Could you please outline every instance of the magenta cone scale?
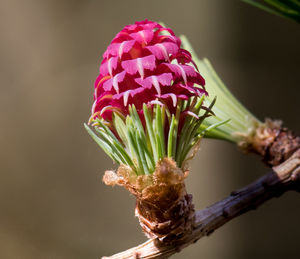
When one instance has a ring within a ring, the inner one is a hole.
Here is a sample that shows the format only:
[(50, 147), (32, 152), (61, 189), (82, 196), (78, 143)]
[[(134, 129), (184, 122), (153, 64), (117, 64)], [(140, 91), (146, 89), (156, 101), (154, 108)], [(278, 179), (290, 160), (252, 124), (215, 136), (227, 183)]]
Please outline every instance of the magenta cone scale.
[(187, 100), (193, 96), (197, 96), (208, 95), (204, 87), (205, 81), (198, 71), (197, 67), (193, 61), (190, 53), (181, 48), (181, 40), (175, 36), (172, 30), (152, 21), (144, 20), (131, 25), (125, 26), (116, 36), (112, 41), (103, 55), (103, 59), (101, 63), (99, 74), (95, 82), (94, 101), (92, 109), (92, 118), (102, 118), (107, 121), (111, 121), (112, 117), (112, 112), (118, 112), (126, 116), (129, 114), (129, 106), (134, 105), (138, 113), (142, 113), (144, 102), (149, 108), (159, 101), (167, 107), (171, 114), (175, 113), (178, 100)]

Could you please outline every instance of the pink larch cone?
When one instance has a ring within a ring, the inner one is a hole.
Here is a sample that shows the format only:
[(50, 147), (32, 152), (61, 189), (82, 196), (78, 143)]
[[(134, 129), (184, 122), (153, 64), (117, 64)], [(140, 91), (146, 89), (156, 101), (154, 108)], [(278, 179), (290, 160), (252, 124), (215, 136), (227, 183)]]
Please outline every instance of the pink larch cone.
[[(163, 104), (170, 114), (175, 114), (179, 100), (187, 100), (194, 96), (194, 104), (197, 98), (207, 94), (204, 87), (205, 82), (192, 59), (189, 52), (181, 48), (181, 40), (175, 36), (172, 30), (164, 27), (155, 22), (145, 20), (125, 27), (115, 37), (104, 53), (100, 68), (100, 72), (95, 83), (94, 101), (91, 120), (98, 118), (111, 122), (113, 112), (118, 112), (125, 116), (129, 114), (129, 106), (133, 104), (142, 118), (144, 104), (151, 109), (154, 104)], [(152, 238), (158, 237), (165, 242), (180, 238), (192, 229), (194, 217), (194, 208), (191, 195), (187, 194), (184, 182), (188, 172), (178, 166), (171, 157), (157, 160), (155, 171), (148, 175), (136, 175), (129, 166), (121, 164), (117, 172), (107, 171), (104, 177), (104, 182), (109, 185), (119, 185), (123, 186), (136, 196), (137, 201), (136, 208), (136, 214), (145, 233)], [(185, 112), (185, 116), (190, 115), (200, 119), (197, 115), (192, 113), (188, 106), (180, 112)], [(183, 119), (179, 118), (179, 129)], [(113, 123), (110, 123), (113, 131)]]
[(145, 20), (131, 25), (125, 26), (116, 36), (112, 41), (103, 55), (103, 60), (100, 67), (100, 73), (96, 79), (94, 97), (95, 101), (92, 108), (93, 117), (101, 117), (107, 121), (111, 120), (113, 111), (118, 111), (125, 115), (128, 115), (128, 106), (134, 104), (138, 112), (142, 110), (143, 103), (150, 105), (157, 100), (165, 104), (171, 113), (175, 113), (177, 103), (178, 99), (186, 100), (192, 96), (200, 96), (207, 93), (204, 88), (205, 81), (199, 73), (195, 64), (193, 61), (189, 52), (181, 48), (181, 40), (175, 36), (172, 30), (164, 27), (155, 22)]

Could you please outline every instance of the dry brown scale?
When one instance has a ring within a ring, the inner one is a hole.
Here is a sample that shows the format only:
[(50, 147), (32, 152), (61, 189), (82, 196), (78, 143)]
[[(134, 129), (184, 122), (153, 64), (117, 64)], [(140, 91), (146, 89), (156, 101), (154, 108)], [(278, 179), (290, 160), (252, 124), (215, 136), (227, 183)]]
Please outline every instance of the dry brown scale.
[(253, 152), (259, 154), (264, 162), (269, 166), (275, 166), (280, 164), (288, 159), (294, 152), (300, 148), (300, 137), (291, 131), (286, 128), (281, 126), (281, 121), (273, 121), (269, 119), (266, 119), (265, 123), (256, 125), (250, 134), (242, 136), (239, 146), (244, 150), (248, 152)]
[(195, 212), (192, 202), (192, 195), (187, 194), (184, 181), (189, 172), (178, 168), (175, 162), (169, 158), (165, 158), (157, 163), (155, 172), (151, 175), (144, 175), (136, 176), (128, 166), (121, 165), (117, 172), (107, 170), (102, 180), (108, 185), (119, 185), (124, 187), (132, 193), (136, 198), (136, 206), (135, 213), (139, 220), (141, 226), (146, 235), (150, 238), (159, 238), (160, 241), (167, 243), (183, 238), (184, 235), (188, 235), (192, 230)]

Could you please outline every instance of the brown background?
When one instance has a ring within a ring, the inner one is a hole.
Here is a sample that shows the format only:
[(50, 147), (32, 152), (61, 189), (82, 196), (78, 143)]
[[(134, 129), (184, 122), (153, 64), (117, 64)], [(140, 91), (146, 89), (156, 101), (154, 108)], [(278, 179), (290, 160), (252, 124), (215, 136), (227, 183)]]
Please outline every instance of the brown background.
[[(299, 41), (300, 26), (294, 22), (267, 14), (239, 1), (198, 0), (182, 1), (176, 0), (76, 1), (28, 1), (17, 0), (0, 2), (0, 71), (1, 75), (0, 98), (0, 171), (0, 259), (34, 259), (97, 258), (115, 253), (135, 245), (145, 240), (133, 213), (134, 200), (124, 189), (107, 187), (100, 181), (104, 171), (116, 167), (84, 131), (83, 124), (88, 120), (92, 103), (93, 82), (97, 75), (100, 57), (113, 37), (124, 25), (146, 18), (166, 23), (178, 34), (186, 34), (200, 57), (208, 57), (233, 93), (255, 114), (262, 119), (267, 116), (283, 119), (287, 126), (299, 132), (299, 72), (300, 64)], [(299, 193), (288, 193), (281, 198), (270, 201), (257, 210), (232, 221), (210, 236), (189, 247), (173, 258), (295, 258), (299, 251), (300, 211)], [(267, 171), (255, 155), (244, 156), (231, 144), (206, 139), (197, 157), (192, 164), (192, 171), (188, 180), (188, 190), (193, 193), (196, 208), (202, 208), (228, 195), (230, 191), (248, 183)]]

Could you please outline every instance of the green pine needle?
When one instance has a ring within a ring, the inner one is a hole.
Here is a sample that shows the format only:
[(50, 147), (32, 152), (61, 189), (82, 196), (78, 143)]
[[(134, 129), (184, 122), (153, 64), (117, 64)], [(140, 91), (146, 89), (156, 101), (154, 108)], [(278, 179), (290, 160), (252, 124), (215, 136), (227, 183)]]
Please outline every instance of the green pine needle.
[[(129, 166), (136, 175), (150, 174), (154, 172), (157, 162), (161, 159), (167, 156), (175, 160), (179, 167), (183, 164), (188, 154), (197, 141), (205, 134), (223, 123), (214, 124), (213, 126), (201, 127), (204, 119), (212, 114), (211, 109), (215, 102), (213, 99), (208, 108), (203, 107), (205, 96), (199, 98), (194, 97), (187, 101), (179, 101), (176, 109), (176, 113), (171, 115), (163, 104), (156, 104), (149, 109), (145, 103), (143, 106), (144, 121), (143, 123), (134, 105), (129, 106), (129, 114), (126, 118), (113, 111), (112, 125), (108, 126), (103, 119), (98, 118), (94, 119), (94, 132), (90, 127), (85, 124), (87, 131), (97, 143), (115, 162)], [(179, 123), (183, 123), (179, 133)], [(165, 125), (170, 129), (165, 133)], [(187, 112), (184, 117), (181, 116), (183, 112)]]
[(157, 150), (156, 139), (154, 133), (154, 131), (152, 125), (152, 119), (146, 104), (143, 105), (143, 110), (146, 123), (146, 128), (149, 138), (153, 155), (155, 163), (159, 162), (158, 161), (158, 154)]
[(175, 120), (175, 116), (176, 115), (172, 114), (171, 122), (168, 136), (168, 150), (167, 148), (168, 157), (173, 157), (174, 143), (174, 138), (178, 137), (174, 135), (175, 122), (176, 118)]

